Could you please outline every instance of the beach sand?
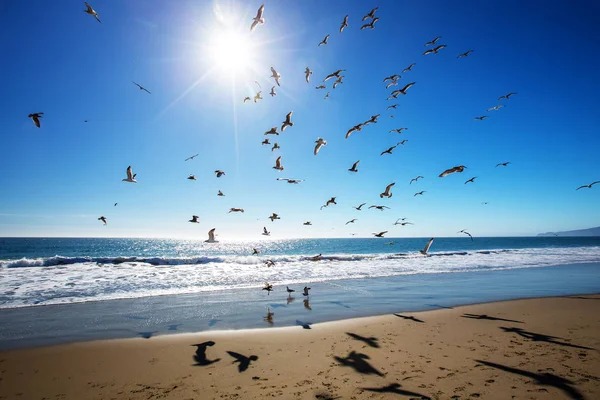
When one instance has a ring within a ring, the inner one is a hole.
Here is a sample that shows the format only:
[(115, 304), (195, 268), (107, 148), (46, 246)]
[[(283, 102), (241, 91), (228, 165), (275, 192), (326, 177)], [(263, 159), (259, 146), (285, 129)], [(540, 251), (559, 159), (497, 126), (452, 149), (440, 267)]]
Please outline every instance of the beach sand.
[[(0, 399), (260, 399), (271, 398), (294, 399), (392, 399), (400, 398), (469, 399), (600, 399), (600, 294), (498, 302), (416, 313), (388, 315), (309, 325), (284, 328), (171, 335), (144, 338), (98, 341), (0, 352)], [(272, 321), (278, 321), (276, 309)]]

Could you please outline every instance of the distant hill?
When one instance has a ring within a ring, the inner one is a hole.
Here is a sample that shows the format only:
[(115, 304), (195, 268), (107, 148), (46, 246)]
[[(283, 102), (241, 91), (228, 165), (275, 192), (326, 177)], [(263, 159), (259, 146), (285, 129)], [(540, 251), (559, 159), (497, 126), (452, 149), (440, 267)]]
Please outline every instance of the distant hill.
[(558, 232), (553, 232), (541, 233), (536, 236), (569, 236), (573, 237), (578, 236), (600, 236), (600, 227), (596, 227), (592, 228), (568, 231)]

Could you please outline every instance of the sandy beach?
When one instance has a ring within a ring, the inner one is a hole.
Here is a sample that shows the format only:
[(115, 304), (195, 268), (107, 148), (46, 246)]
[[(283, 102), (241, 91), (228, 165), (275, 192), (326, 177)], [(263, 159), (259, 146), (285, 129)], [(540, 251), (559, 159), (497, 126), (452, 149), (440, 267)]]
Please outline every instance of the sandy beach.
[(213, 332), (91, 342), (0, 352), (0, 399), (256, 399), (273, 398), (296, 399), (385, 399), (399, 398), (464, 399), (600, 399), (600, 294), (520, 300), (482, 304), (415, 313), (396, 314), (301, 326), (269, 329)]

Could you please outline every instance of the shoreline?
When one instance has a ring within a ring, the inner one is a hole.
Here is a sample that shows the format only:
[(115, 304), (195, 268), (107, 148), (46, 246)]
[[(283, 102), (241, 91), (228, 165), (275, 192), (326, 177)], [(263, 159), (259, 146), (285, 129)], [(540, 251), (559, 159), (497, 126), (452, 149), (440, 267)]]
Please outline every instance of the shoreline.
[(68, 399), (95, 398), (117, 398), (140, 399), (163, 397), (177, 399), (262, 399), (266, 397), (298, 399), (353, 398), (357, 399), (396, 398), (400, 394), (417, 398), (446, 399), (499, 399), (512, 398), (559, 399), (591, 399), (600, 397), (600, 294), (506, 300), (419, 312), (397, 313), (288, 327), (187, 333), (143, 338), (111, 339), (23, 349), (0, 351), (0, 399), (38, 399), (42, 397)]

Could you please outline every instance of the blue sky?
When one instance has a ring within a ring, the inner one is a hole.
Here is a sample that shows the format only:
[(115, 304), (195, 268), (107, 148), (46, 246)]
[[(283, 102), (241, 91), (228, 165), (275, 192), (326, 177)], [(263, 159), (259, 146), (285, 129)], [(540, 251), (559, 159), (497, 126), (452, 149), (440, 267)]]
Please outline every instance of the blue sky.
[[(600, 41), (596, 17), (600, 8), (595, 2), (549, 2), (341, 1), (265, 2), (265, 24), (248, 31), (260, 2), (234, 1), (90, 1), (103, 23), (84, 13), (84, 2), (8, 1), (0, 3), (0, 48), (3, 53), (0, 80), (3, 96), (0, 160), (0, 236), (136, 236), (203, 238), (214, 226), (221, 239), (258, 238), (266, 225), (274, 238), (367, 236), (386, 229), (391, 237), (452, 236), (465, 227), (475, 236), (534, 235), (539, 233), (600, 226), (600, 186), (574, 191), (577, 186), (600, 180), (598, 102), (600, 59), (595, 53)], [(279, 126), (292, 109), (294, 126), (269, 141), (280, 143), (280, 151), (260, 144), (268, 128)], [(344, 82), (333, 91), (331, 79), (324, 90), (315, 89), (327, 74), (344, 68)], [(378, 6), (376, 29), (360, 31), (361, 17)], [(423, 56), (424, 44), (438, 35), (446, 46), (437, 54)], [(380, 113), (379, 121), (345, 139), (347, 129)], [(282, 75), (276, 98), (269, 96), (271, 65)], [(395, 101), (385, 101), (391, 91), (411, 82), (417, 83)], [(441, 171), (459, 164), (468, 166), (465, 172), (439, 178)], [(398, 85), (386, 90), (382, 78), (395, 73), (402, 75)], [(351, 208), (363, 202), (392, 207), (385, 211)], [(129, 164), (137, 175), (138, 184), (121, 182)], [(263, 99), (257, 103), (241, 101), (259, 90), (255, 80), (261, 85)], [(311, 153), (318, 136), (329, 142), (316, 157)], [(396, 182), (391, 200), (378, 197), (390, 182)], [(389, 155), (378, 154), (404, 138), (409, 141)], [(297, 186), (277, 181), (277, 177), (306, 179)], [(45, 112), (38, 129), (27, 114)], [(404, 227), (391, 225), (402, 216), (415, 224)], [(338, 30), (345, 14), (349, 14), (349, 26), (341, 35)], [(319, 210), (332, 195), (337, 197), (338, 205)], [(303, 78), (306, 65), (314, 72), (308, 85)], [(230, 207), (245, 208), (245, 214), (226, 214)], [(272, 169), (281, 154), (285, 171)], [(140, 91), (131, 81), (147, 86), (152, 95)], [(496, 98), (510, 92), (519, 93), (500, 103)], [(358, 174), (346, 171), (360, 158)], [(274, 211), (282, 217), (274, 223), (266, 218)], [(328, 45), (316, 47), (326, 34), (331, 34)], [(200, 217), (201, 224), (187, 223), (193, 214)], [(212, 171), (222, 169), (227, 175), (217, 179)], [(388, 130), (407, 126), (401, 136)], [(485, 112), (499, 103), (506, 106), (498, 111)], [(410, 63), (417, 63), (411, 72), (401, 73)], [(103, 214), (109, 219), (106, 227), (97, 218)], [(397, 111), (385, 111), (388, 105), (398, 103)], [(463, 183), (474, 175), (478, 177), (473, 185)], [(481, 115), (491, 116), (482, 122), (472, 119)], [(408, 185), (417, 174), (426, 178)], [(473, 48), (468, 58), (456, 56)], [(510, 160), (506, 169), (494, 165)], [(356, 224), (343, 225), (354, 217)], [(198, 181), (186, 180), (193, 173)]]

